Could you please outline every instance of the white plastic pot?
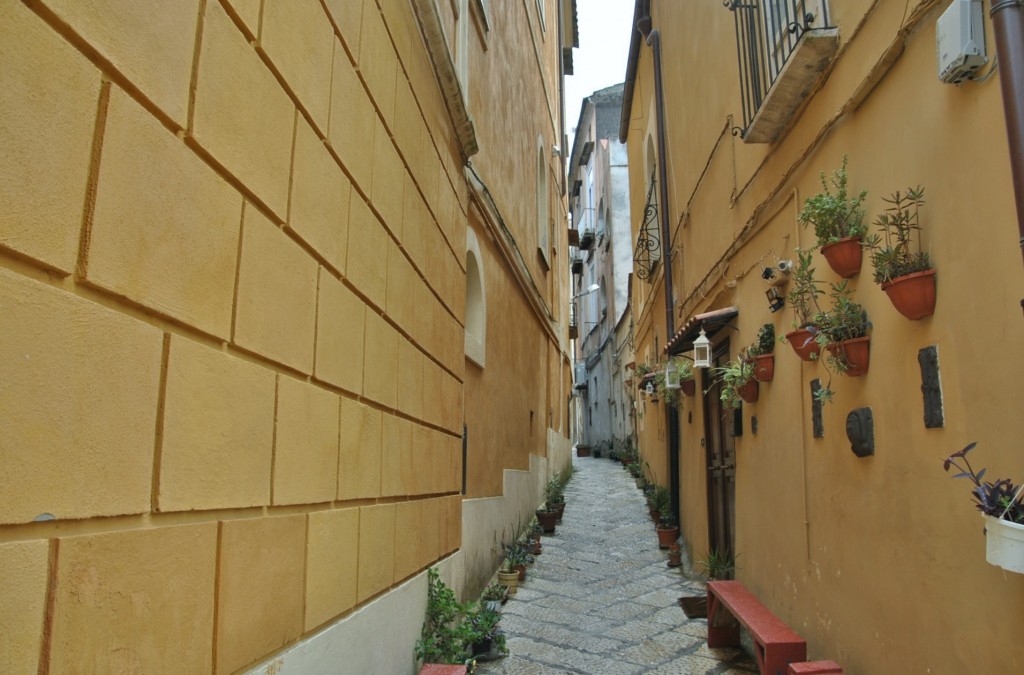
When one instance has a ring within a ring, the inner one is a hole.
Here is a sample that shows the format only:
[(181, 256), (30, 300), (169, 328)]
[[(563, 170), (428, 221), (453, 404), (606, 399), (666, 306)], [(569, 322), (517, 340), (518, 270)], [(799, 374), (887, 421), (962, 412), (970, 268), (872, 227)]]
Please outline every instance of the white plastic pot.
[(1024, 574), (1024, 525), (984, 515), (986, 532), (986, 560), (990, 563), (1009, 571)]

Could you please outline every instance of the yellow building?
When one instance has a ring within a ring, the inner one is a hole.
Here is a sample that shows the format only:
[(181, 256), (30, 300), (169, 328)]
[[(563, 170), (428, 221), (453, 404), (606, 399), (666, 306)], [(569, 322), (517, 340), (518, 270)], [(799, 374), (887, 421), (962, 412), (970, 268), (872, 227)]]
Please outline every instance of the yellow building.
[(563, 136), (559, 77), (572, 49), (560, 36), (572, 3), (411, 0), (194, 0), (174, 3), (49, 0), (0, 6), (0, 415), (0, 672), (68, 672), (411, 672), (426, 600), (425, 568), (440, 562), (450, 583), (472, 594), (494, 570), (502, 539), (540, 501), (539, 485), (568, 461), (568, 371), (565, 255), (563, 166), (553, 148)]
[[(817, 249), (816, 231), (797, 222), (806, 203), (848, 158), (849, 197), (868, 191), (862, 206), (870, 235), (892, 192), (925, 186), (918, 236), (936, 271), (934, 313), (914, 321), (900, 314), (874, 278), (870, 249), (846, 283), (870, 322), (870, 365), (863, 376), (841, 375), (827, 359), (803, 361), (785, 341), (774, 346), (774, 378), (759, 385), (759, 398), (732, 413), (720, 404), (718, 378), (710, 370), (697, 370), (698, 394), (669, 409), (642, 396), (638, 402), (639, 448), (653, 470), (674, 488), (684, 542), (696, 562), (716, 551), (735, 555), (737, 578), (808, 641), (810, 657), (836, 659), (848, 673), (977, 673), (1024, 670), (1023, 619), (1014, 609), (1024, 597), (1024, 577), (986, 563), (982, 523), (970, 500), (970, 484), (942, 471), (944, 458), (976, 440), (971, 463), (995, 476), (1024, 481), (1021, 358), (1015, 347), (1024, 343), (1020, 301), (1024, 278), (1017, 241), (1014, 192), (1024, 181), (1009, 156), (1021, 156), (1020, 135), (1008, 137), (999, 77), (1020, 79), (1020, 63), (1002, 57), (996, 69), (997, 35), (1020, 47), (1020, 35), (993, 29), (996, 19), (1021, 23), (1018, 3), (995, 3), (1009, 18), (990, 16), (981, 3), (940, 1), (893, 2), (802, 0), (766, 3), (636, 1), (635, 17), (644, 32), (632, 35), (620, 138), (628, 142), (634, 246), (651, 254), (637, 257), (633, 298), (638, 363), (665, 365), (669, 355), (683, 358), (704, 329), (719, 367), (745, 353), (765, 323), (781, 338), (800, 324), (790, 305), (773, 312), (766, 295), (774, 289), (784, 297), (796, 287), (795, 273), (779, 274), (800, 248), (812, 250), (822, 312), (831, 312), (830, 287), (842, 281)], [(967, 46), (962, 64), (942, 71), (961, 46)], [(833, 401), (816, 404), (815, 389), (829, 388)], [(969, 44), (956, 29), (975, 24)]]

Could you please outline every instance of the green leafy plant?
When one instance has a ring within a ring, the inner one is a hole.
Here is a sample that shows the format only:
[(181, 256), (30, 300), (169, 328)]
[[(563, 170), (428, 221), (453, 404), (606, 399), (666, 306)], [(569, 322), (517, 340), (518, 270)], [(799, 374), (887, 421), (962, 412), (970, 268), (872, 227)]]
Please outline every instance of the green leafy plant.
[(727, 362), (724, 366), (713, 368), (712, 372), (718, 377), (721, 384), (720, 398), (725, 408), (732, 409), (740, 407), (742, 400), (739, 394), (739, 389), (753, 379), (754, 369), (753, 363), (744, 357), (740, 357), (735, 360)]
[(440, 578), (436, 568), (431, 568), (428, 572), (428, 597), (426, 617), (421, 632), (421, 638), (415, 643), (415, 655), (417, 659), (427, 663), (448, 664), (464, 664), (467, 658), (466, 632), (463, 626), (466, 611), (466, 607), (457, 601), (454, 593)]
[(500, 652), (504, 654), (508, 653), (504, 636), (498, 629), (501, 616), (499, 612), (486, 608), (478, 608), (466, 616), (463, 626), (463, 636), (464, 644), (468, 645), (476, 653), (480, 653), (481, 647), (485, 646), (488, 641)]
[(815, 278), (815, 269), (812, 265), (812, 251), (798, 248), (794, 250), (797, 256), (797, 263), (792, 273), (791, 288), (786, 297), (787, 302), (796, 314), (793, 324), (793, 328), (802, 328), (812, 324), (814, 315), (820, 311), (817, 299), (822, 292), (818, 282)]
[(813, 225), (818, 247), (850, 237), (863, 237), (867, 229), (863, 222), (865, 213), (861, 206), (867, 195), (867, 191), (862, 191), (854, 197), (849, 197), (848, 192), (847, 158), (844, 154), (841, 167), (827, 180), (824, 171), (819, 175), (823, 191), (807, 199), (798, 217), (800, 224), (804, 226)]
[(489, 601), (504, 602), (508, 596), (508, 588), (505, 586), (496, 582), (491, 582), (483, 591), (481, 595), (481, 601)]
[(769, 354), (773, 352), (775, 343), (775, 333), (773, 324), (765, 323), (758, 331), (755, 341), (747, 349), (746, 353), (749, 358)]
[(972, 497), (978, 510), (987, 515), (996, 518), (1024, 524), (1024, 498), (1021, 494), (1022, 490), (1008, 479), (999, 479), (994, 482), (982, 480), (986, 472), (985, 468), (975, 472), (967, 459), (967, 454), (976, 446), (977, 442), (972, 442), (964, 448), (946, 458), (943, 467), (948, 472), (951, 466), (960, 471), (952, 478), (968, 478), (973, 484)]
[(871, 325), (862, 306), (851, 299), (852, 290), (848, 286), (847, 280), (832, 285), (830, 293), (831, 303), (830, 308), (815, 315), (813, 322), (814, 339), (821, 348), (820, 353), (825, 355), (824, 363), (829, 376), (827, 383), (815, 392), (815, 398), (821, 402), (832, 402), (834, 395), (831, 385), (831, 376), (833, 372), (842, 374), (848, 371), (850, 367), (843, 349), (828, 348), (843, 341), (866, 336)]
[(712, 549), (706, 558), (697, 562), (697, 564), (703, 571), (702, 573), (711, 580), (724, 580), (732, 578), (736, 569), (736, 557), (729, 552), (716, 549)]
[[(907, 188), (905, 193), (897, 191), (887, 198), (882, 198), (890, 206), (874, 220), (880, 232), (865, 238), (865, 246), (871, 250), (871, 259), (874, 270), (874, 282), (883, 284), (901, 276), (932, 269), (932, 265), (928, 253), (922, 250), (920, 242), (920, 225), (919, 210), (925, 203), (923, 199), (924, 188), (919, 186), (915, 188)], [(917, 246), (913, 245), (915, 236), (918, 240)]]

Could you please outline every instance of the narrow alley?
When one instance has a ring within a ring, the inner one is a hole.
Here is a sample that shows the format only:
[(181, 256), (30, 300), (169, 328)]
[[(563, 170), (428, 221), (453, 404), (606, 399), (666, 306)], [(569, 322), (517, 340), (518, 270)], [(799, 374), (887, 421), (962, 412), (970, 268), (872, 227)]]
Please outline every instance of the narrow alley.
[(477, 672), (494, 675), (568, 673), (604, 673), (623, 675), (628, 673), (727, 674), (757, 672), (753, 662), (741, 651), (706, 647), (706, 619), (687, 619), (677, 604), (678, 596), (703, 594), (704, 584), (666, 566), (667, 554), (659, 550), (657, 537), (647, 512), (643, 496), (621, 464), (606, 459), (573, 457), (574, 474), (566, 489), (566, 511), (554, 534), (542, 537), (543, 552), (529, 569), (526, 580), (504, 607), (502, 622), (510, 655), (496, 662), (480, 664)]

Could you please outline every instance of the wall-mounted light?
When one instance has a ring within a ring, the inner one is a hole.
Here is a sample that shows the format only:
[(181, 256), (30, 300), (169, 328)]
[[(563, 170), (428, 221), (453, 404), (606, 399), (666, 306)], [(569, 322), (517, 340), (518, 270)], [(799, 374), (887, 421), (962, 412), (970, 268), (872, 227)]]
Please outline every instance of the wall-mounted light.
[(665, 372), (665, 389), (680, 389), (680, 375), (678, 367), (674, 361), (670, 359), (667, 364)]
[(579, 298), (587, 295), (596, 291), (600, 289), (600, 285), (596, 283), (590, 286), (585, 290), (573, 296), (571, 300), (575, 300)]
[(774, 313), (780, 310), (784, 307), (785, 303), (784, 299), (777, 288), (773, 286), (767, 289), (766, 294), (769, 304), (770, 311)]
[(693, 347), (693, 359), (695, 368), (707, 368), (711, 366), (711, 344), (702, 327), (699, 336), (694, 340)]

